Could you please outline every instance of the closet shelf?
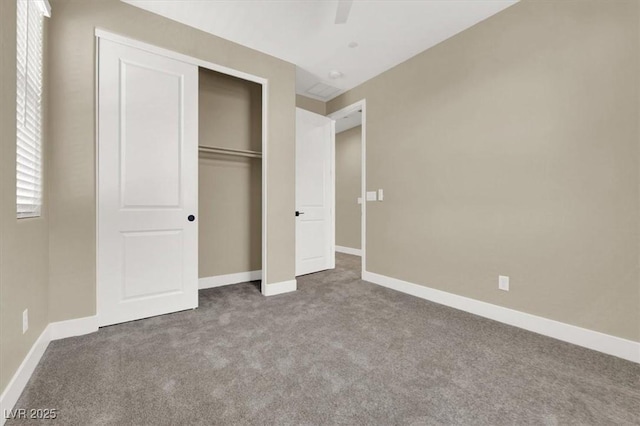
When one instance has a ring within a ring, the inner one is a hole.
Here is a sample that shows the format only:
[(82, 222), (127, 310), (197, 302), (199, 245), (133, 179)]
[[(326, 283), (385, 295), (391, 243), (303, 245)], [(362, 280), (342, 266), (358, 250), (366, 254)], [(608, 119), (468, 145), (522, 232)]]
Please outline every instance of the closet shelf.
[(262, 158), (262, 153), (257, 151), (246, 150), (242, 150), (226, 148), (219, 147), (205, 146), (200, 145), (199, 150), (200, 152), (221, 154), (225, 155), (240, 156), (252, 158)]

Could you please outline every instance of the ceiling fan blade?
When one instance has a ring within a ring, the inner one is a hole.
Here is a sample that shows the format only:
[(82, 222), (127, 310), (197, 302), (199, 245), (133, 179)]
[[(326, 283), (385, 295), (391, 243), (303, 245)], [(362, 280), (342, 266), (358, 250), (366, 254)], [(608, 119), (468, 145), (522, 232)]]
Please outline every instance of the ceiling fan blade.
[(354, 0), (338, 0), (338, 4), (336, 13), (335, 24), (344, 24), (348, 20), (349, 14)]

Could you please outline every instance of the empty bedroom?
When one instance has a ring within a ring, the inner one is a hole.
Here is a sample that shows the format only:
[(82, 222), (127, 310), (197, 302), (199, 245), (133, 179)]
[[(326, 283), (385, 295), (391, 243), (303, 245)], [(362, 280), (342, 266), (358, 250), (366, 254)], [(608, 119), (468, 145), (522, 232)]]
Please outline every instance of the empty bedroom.
[(205, 425), (640, 425), (640, 0), (0, 0), (0, 425)]

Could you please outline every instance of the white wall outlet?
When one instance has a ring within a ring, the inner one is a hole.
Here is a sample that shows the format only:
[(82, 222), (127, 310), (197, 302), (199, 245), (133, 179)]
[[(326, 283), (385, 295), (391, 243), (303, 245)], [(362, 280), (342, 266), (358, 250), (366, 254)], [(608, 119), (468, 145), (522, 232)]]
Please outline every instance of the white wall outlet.
[(369, 201), (377, 201), (377, 192), (375, 191), (369, 191), (367, 192), (366, 193), (366, 200)]
[(28, 323), (28, 309), (26, 309), (23, 311), (22, 318), (22, 329), (23, 335), (27, 331), (29, 326)]
[(383, 189), (378, 189), (378, 201), (383, 201), (384, 198)]
[(505, 291), (509, 291), (509, 277), (500, 275), (499, 277), (498, 284), (498, 288), (501, 290)]

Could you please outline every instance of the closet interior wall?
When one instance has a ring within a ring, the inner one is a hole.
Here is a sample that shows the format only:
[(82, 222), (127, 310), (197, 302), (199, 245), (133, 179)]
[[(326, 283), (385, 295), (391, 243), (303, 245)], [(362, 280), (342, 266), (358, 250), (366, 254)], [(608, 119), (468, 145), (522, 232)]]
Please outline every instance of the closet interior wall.
[[(199, 153), (199, 277), (203, 278), (261, 270), (262, 200), (262, 160), (258, 158), (208, 152), (201, 149)], [(200, 68), (199, 73), (199, 147), (211, 147), (247, 151), (262, 151), (262, 87), (258, 84), (209, 70)]]

